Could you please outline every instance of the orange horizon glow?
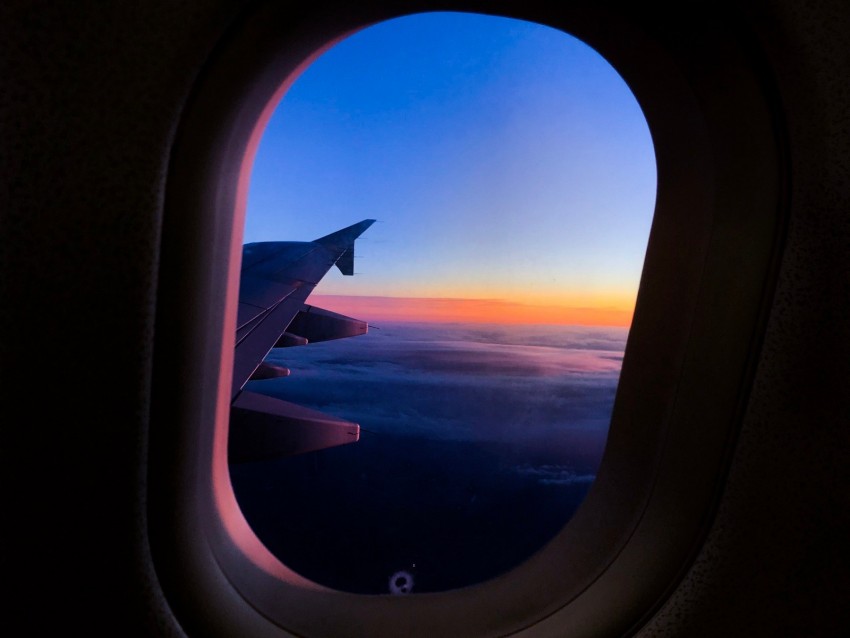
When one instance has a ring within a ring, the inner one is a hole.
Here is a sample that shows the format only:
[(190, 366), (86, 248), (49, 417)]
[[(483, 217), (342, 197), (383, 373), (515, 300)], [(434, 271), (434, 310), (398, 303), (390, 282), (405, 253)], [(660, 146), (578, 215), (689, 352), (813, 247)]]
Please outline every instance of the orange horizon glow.
[(309, 301), (328, 310), (352, 316), (370, 323), (384, 321), (496, 323), (501, 324), (547, 324), (630, 327), (634, 310), (634, 303), (623, 300), (607, 300), (606, 305), (569, 305), (564, 303), (522, 302), (492, 299), (400, 297), (335, 295), (312, 295)]

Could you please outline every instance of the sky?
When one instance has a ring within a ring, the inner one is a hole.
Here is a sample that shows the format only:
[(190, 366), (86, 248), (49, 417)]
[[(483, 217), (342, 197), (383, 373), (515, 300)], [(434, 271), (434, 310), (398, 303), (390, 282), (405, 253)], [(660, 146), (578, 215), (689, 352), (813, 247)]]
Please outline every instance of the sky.
[(652, 142), (643, 114), (625, 82), (599, 54), (577, 39), (549, 27), (498, 17), (456, 13), (427, 13), (383, 22), (358, 32), (333, 47), (307, 68), (283, 97), (267, 127), (254, 160), (244, 241), (312, 240), (366, 218), (379, 220), (357, 241), (354, 278), (331, 271), (319, 285), (310, 302), (369, 321), (459, 321), (627, 326), (630, 322), (655, 202), (656, 175)]

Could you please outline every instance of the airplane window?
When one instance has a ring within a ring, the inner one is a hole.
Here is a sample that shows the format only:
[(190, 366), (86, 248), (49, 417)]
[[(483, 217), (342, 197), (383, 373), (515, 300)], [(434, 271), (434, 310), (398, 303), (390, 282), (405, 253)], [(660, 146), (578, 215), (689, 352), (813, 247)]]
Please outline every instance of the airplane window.
[[(248, 200), (237, 354), (280, 312), (267, 358), (263, 347), (245, 374), (235, 374), (229, 472), (239, 505), (258, 538), (288, 567), (318, 584), (353, 593), (404, 595), (461, 588), (505, 573), (542, 548), (569, 521), (592, 486), (603, 453), (655, 202), (655, 160), (648, 127), (634, 96), (617, 72), (592, 48), (559, 30), (520, 20), (460, 13), (427, 13), (382, 22), (345, 39), (316, 60), (291, 87), (269, 123), (256, 156)], [(270, 398), (278, 429), (294, 431), (299, 441), (272, 441), (253, 417), (266, 406), (257, 396)], [(291, 265), (327, 252), (329, 272), (311, 279)], [(233, 439), (247, 432), (253, 440), (237, 449)], [(266, 275), (282, 285), (266, 295)]]

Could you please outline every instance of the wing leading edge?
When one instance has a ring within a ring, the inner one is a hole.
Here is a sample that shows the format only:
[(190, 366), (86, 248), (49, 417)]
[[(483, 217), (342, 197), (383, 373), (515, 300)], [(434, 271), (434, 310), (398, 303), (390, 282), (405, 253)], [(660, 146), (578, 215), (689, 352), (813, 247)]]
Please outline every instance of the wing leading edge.
[(353, 275), (354, 242), (376, 220), (367, 219), (310, 242), (265, 242), (246, 244), (243, 248), (231, 405), (229, 456), (231, 463), (291, 455), (357, 441), (359, 437), (358, 425), (270, 397), (242, 390), (249, 379), (285, 376), (290, 371), (262, 362), (271, 349), (363, 334), (368, 331), (367, 323), (305, 304), (306, 299), (331, 267), (336, 265), (344, 275)]

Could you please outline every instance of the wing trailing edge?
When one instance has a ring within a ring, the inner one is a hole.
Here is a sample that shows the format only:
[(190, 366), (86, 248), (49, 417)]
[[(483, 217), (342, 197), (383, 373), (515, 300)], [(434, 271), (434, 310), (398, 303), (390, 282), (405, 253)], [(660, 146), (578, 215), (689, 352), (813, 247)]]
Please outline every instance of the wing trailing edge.
[(268, 396), (243, 390), (247, 380), (272, 379), (289, 375), (289, 369), (263, 361), (272, 347), (286, 347), (364, 334), (368, 331), (368, 323), (304, 304), (315, 286), (334, 264), (346, 275), (353, 275), (354, 241), (376, 221), (367, 219), (310, 242), (261, 242), (244, 245), (240, 283), (238, 323), (233, 375), (228, 456), (231, 464), (283, 457), (355, 442), (359, 439), (359, 425)]
[(240, 463), (278, 458), (353, 443), (359, 440), (359, 425), (275, 398), (243, 390), (232, 404), (231, 408), (228, 453), (229, 463)]
[[(303, 338), (308, 343), (313, 343), (362, 335), (368, 333), (368, 326), (366, 322), (310, 305), (304, 305), (289, 325), (284, 335), (292, 335)], [(279, 341), (276, 347), (283, 347), (292, 339), (288, 336)]]

